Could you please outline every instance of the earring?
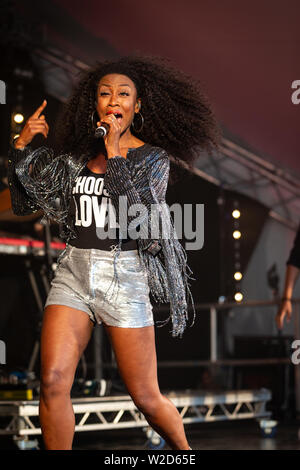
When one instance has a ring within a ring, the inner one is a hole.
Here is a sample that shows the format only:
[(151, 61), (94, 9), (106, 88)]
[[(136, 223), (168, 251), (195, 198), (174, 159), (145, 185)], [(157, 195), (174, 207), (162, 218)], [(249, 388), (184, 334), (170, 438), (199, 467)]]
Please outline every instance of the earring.
[(139, 115), (141, 120), (141, 124), (139, 129), (135, 129), (134, 118), (131, 125), (133, 130), (137, 133), (140, 133), (142, 131), (144, 124), (144, 119), (140, 111), (139, 112), (135, 114), (135, 116)]

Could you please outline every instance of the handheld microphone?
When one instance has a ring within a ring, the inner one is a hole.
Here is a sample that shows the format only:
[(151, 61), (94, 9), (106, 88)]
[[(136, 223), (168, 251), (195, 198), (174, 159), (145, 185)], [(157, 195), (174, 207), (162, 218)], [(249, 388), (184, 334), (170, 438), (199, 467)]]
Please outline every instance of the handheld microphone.
[(104, 122), (100, 124), (100, 126), (96, 128), (95, 133), (95, 137), (98, 138), (102, 138), (106, 136), (109, 131), (110, 127), (110, 125)]

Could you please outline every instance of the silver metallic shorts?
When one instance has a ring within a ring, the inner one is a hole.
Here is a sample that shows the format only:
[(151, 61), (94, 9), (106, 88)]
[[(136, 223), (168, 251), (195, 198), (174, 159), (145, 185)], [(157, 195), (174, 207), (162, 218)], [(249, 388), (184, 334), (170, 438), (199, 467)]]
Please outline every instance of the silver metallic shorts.
[(107, 325), (128, 328), (136, 328), (154, 325), (152, 306), (149, 297), (149, 289), (146, 271), (140, 260), (138, 250), (121, 251), (116, 262), (119, 284), (116, 296), (106, 295), (114, 276), (114, 252), (95, 249), (81, 249), (67, 244), (66, 250), (59, 260), (58, 264), (45, 305), (63, 305), (86, 312), (94, 323), (103, 323)]

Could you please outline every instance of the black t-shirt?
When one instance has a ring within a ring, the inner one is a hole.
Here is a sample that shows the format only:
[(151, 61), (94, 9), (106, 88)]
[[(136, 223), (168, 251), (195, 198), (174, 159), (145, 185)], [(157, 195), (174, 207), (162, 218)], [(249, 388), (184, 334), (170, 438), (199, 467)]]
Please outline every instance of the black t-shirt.
[[(70, 216), (75, 219), (75, 230), (77, 237), (70, 240), (69, 244), (78, 248), (89, 249), (93, 248), (107, 251), (111, 251), (111, 246), (117, 244), (119, 240), (119, 233), (115, 210), (108, 192), (104, 186), (104, 174), (93, 173), (86, 165), (77, 178), (73, 187), (70, 208)], [(137, 241), (129, 238), (122, 240), (122, 251), (137, 250)]]

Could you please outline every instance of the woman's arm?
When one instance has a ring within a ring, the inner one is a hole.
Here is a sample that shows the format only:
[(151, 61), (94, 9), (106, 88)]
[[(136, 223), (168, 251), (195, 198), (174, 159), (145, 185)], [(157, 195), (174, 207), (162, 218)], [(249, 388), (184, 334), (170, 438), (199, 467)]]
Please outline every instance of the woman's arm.
[(28, 146), (22, 149), (10, 148), (8, 155), (8, 182), (11, 198), (12, 204), (12, 208), (15, 215), (21, 216), (28, 215), (37, 211), (39, 206), (30, 198), (25, 189), (21, 183), (16, 173), (16, 165), (23, 159), (32, 152), (32, 149)]
[(70, 155), (63, 155), (55, 156), (54, 152), (51, 148), (45, 147), (41, 147), (28, 154), (16, 164), (16, 174), (31, 200), (37, 205), (37, 207), (43, 210), (46, 216), (59, 223), (65, 223), (68, 211), (68, 196), (71, 190), (73, 179), (69, 168), (67, 159)]
[(291, 317), (292, 313), (292, 305), (291, 300), (295, 284), (299, 275), (300, 269), (300, 227), (299, 225), (294, 241), (293, 246), (290, 252), (288, 259), (286, 263), (285, 284), (283, 295), (281, 304), (278, 310), (276, 317), (276, 323), (278, 328), (282, 329), (285, 316), (287, 315), (287, 320), (289, 321)]
[(27, 215), (37, 211), (39, 207), (37, 203), (24, 188), (16, 172), (17, 167), (24, 161), (32, 151), (29, 145), (36, 134), (42, 133), (46, 139), (49, 131), (49, 127), (46, 121), (45, 116), (41, 114), (47, 104), (46, 99), (43, 102), (29, 118), (26, 122), (17, 140), (14, 141), (12, 147), (9, 151), (8, 159), (8, 179), (11, 196), (13, 212), (17, 215)]
[(299, 276), (300, 270), (299, 268), (291, 264), (287, 264), (286, 272), (285, 277), (285, 284), (281, 304), (277, 313), (276, 318), (276, 322), (278, 329), (282, 329), (285, 316), (287, 316), (287, 321), (290, 321), (292, 313), (292, 305), (291, 301), (295, 284)]

